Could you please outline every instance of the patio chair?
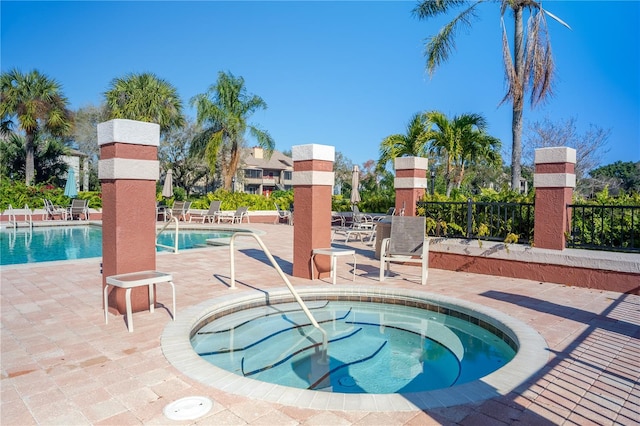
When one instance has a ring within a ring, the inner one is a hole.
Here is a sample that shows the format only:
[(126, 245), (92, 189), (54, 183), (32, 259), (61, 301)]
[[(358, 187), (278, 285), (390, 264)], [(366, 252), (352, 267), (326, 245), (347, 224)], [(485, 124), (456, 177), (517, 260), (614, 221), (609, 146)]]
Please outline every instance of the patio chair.
[(67, 220), (67, 210), (65, 207), (54, 205), (52, 201), (48, 199), (44, 198), (44, 209), (45, 213), (43, 215), (43, 220), (53, 220), (57, 217), (62, 220)]
[(393, 216), (391, 224), (390, 238), (384, 238), (381, 245), (380, 264), (380, 281), (384, 281), (386, 273), (390, 272), (390, 265), (392, 262), (403, 263), (417, 263), (421, 264), (421, 284), (425, 286), (428, 275), (428, 255), (429, 241), (425, 234), (426, 221), (424, 217)]
[(211, 224), (218, 219), (220, 210), (221, 202), (220, 200), (215, 200), (210, 203), (209, 209), (205, 212), (198, 212), (194, 211), (190, 213), (189, 223), (193, 220), (201, 220), (204, 224), (208, 219)]
[(277, 211), (278, 215), (275, 222), (276, 224), (281, 222), (284, 218), (287, 224), (291, 225), (292, 223), (292, 215), (291, 211), (287, 210), (282, 210), (277, 203), (274, 203)]
[(375, 224), (372, 216), (360, 212), (358, 206), (354, 204), (353, 208), (352, 221), (352, 227), (356, 229), (373, 229), (375, 226)]
[(83, 219), (88, 221), (89, 217), (88, 200), (77, 199), (73, 199), (67, 213), (67, 219), (72, 220), (76, 219), (81, 220)]
[(250, 223), (249, 218), (248, 211), (248, 207), (243, 206), (237, 208), (233, 215), (219, 215), (218, 218), (219, 222), (222, 221), (228, 221), (233, 224), (236, 223), (240, 224), (245, 217), (247, 218), (247, 223)]
[(189, 211), (191, 203), (190, 201), (175, 201), (172, 207), (169, 211), (170, 217), (176, 217), (178, 221), (182, 220), (186, 221), (187, 215)]

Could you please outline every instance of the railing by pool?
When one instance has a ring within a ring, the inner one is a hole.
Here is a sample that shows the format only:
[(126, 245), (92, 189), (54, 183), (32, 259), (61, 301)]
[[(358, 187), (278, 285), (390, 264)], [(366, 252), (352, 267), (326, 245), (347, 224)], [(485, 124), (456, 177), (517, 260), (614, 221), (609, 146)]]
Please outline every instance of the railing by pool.
[(328, 363), (327, 353), (328, 339), (327, 333), (318, 323), (308, 308), (291, 283), (275, 260), (270, 252), (260, 237), (256, 234), (250, 231), (237, 231), (230, 237), (230, 273), (231, 289), (236, 289), (235, 282), (235, 258), (234, 243), (236, 238), (242, 236), (252, 237), (256, 240), (263, 251), (284, 282), (295, 299), (313, 326), (321, 332), (323, 340), (322, 349), (322, 355), (321, 362)]

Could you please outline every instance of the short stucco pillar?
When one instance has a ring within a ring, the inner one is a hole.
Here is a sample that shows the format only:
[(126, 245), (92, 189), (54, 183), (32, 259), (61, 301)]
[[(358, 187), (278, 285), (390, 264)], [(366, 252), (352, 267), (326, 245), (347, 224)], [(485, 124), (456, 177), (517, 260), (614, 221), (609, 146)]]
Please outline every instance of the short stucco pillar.
[(401, 212), (403, 208), (406, 216), (416, 216), (416, 203), (422, 199), (425, 193), (427, 186), (427, 181), (428, 159), (421, 157), (397, 157), (394, 162), (396, 173), (394, 184), (396, 196), (396, 212)]
[[(103, 288), (106, 283), (106, 277), (119, 274), (156, 269), (156, 259), (155, 234), (156, 230), (156, 182), (159, 178), (159, 164), (157, 154), (159, 142), (159, 128), (157, 124), (121, 119), (116, 119), (98, 124), (98, 143), (100, 148), (99, 177), (102, 186), (103, 270)], [(131, 296), (132, 309), (135, 312), (149, 309), (148, 290), (145, 286), (133, 289)], [(113, 288), (109, 294), (109, 304), (110, 310), (125, 314), (125, 289)]]
[(571, 213), (567, 206), (572, 200), (573, 190), (576, 182), (575, 173), (576, 153), (575, 149), (566, 147), (553, 147), (551, 148), (543, 148), (535, 150), (535, 163), (534, 186), (536, 191), (535, 196), (535, 210), (534, 241), (535, 247), (548, 249), (563, 250), (565, 246), (565, 232), (569, 230), (571, 219)]
[[(334, 182), (333, 164), (335, 157), (335, 148), (331, 146), (312, 144), (292, 146), (294, 199), (294, 231), (293, 254), (293, 276), (311, 279), (311, 257), (313, 249), (322, 248), (327, 248), (331, 246), (331, 221), (332, 189)], [(318, 276), (326, 276), (330, 270), (330, 260), (322, 255), (315, 258)]]

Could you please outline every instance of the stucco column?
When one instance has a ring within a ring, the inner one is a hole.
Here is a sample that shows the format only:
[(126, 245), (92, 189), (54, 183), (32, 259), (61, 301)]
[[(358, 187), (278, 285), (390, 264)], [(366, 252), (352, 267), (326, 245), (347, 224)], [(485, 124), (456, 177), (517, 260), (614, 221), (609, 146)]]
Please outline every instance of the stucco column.
[[(292, 146), (292, 156), (294, 164), (293, 176), (294, 196), (294, 231), (293, 254), (293, 276), (311, 279), (311, 258), (312, 250), (318, 248), (327, 248), (331, 246), (331, 198), (334, 181), (333, 164), (335, 156), (335, 148), (331, 146), (313, 144)], [(330, 268), (329, 259), (320, 256), (315, 259), (319, 276), (323, 276), (329, 273)]]
[(571, 212), (566, 206), (571, 203), (573, 191), (576, 182), (575, 173), (576, 153), (575, 149), (566, 147), (554, 147), (552, 148), (543, 148), (535, 150), (535, 164), (534, 185), (536, 189), (535, 198), (535, 207), (534, 242), (536, 247), (559, 250), (563, 250), (565, 246), (565, 232), (569, 230), (571, 219)]
[[(102, 216), (103, 234), (103, 288), (108, 276), (146, 270), (154, 270), (156, 266), (155, 234), (156, 230), (156, 182), (159, 178), (159, 164), (157, 153), (159, 142), (159, 128), (157, 124), (121, 119), (117, 119), (98, 124), (98, 143), (100, 147), (99, 176), (102, 187), (103, 212)], [(133, 288), (131, 299), (133, 312), (149, 309), (148, 291), (146, 287)], [(115, 288), (109, 292), (109, 309), (125, 314), (125, 289)]]
[(394, 162), (396, 173), (394, 184), (396, 196), (396, 212), (400, 212), (404, 206), (406, 216), (416, 216), (416, 203), (422, 199), (425, 193), (427, 186), (427, 181), (428, 159), (421, 157), (397, 157)]

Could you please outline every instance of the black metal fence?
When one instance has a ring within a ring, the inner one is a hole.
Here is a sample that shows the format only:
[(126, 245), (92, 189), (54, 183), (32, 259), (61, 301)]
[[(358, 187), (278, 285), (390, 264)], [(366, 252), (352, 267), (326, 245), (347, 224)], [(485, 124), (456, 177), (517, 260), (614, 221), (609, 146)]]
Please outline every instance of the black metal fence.
[(470, 199), (465, 202), (419, 202), (417, 206), (419, 214), (427, 217), (427, 231), (429, 235), (457, 238), (479, 239), (497, 241), (504, 241), (510, 233), (518, 236), (518, 243), (528, 243), (533, 239), (534, 219), (534, 205), (530, 203), (482, 202), (475, 202)]
[(576, 248), (631, 252), (640, 252), (640, 206), (596, 205), (568, 205), (572, 212), (571, 232), (567, 240), (567, 247)]
[[(417, 203), (418, 213), (427, 217), (427, 233), (432, 236), (440, 236), (454, 238), (478, 239), (494, 241), (505, 241), (510, 233), (518, 236), (518, 243), (527, 244), (533, 242), (534, 222), (534, 203), (476, 202), (469, 200), (465, 202), (421, 202)], [(640, 206), (595, 205), (585, 204), (573, 204), (566, 207), (572, 210), (571, 232), (566, 235), (567, 247), (585, 249), (628, 252), (640, 252)]]

